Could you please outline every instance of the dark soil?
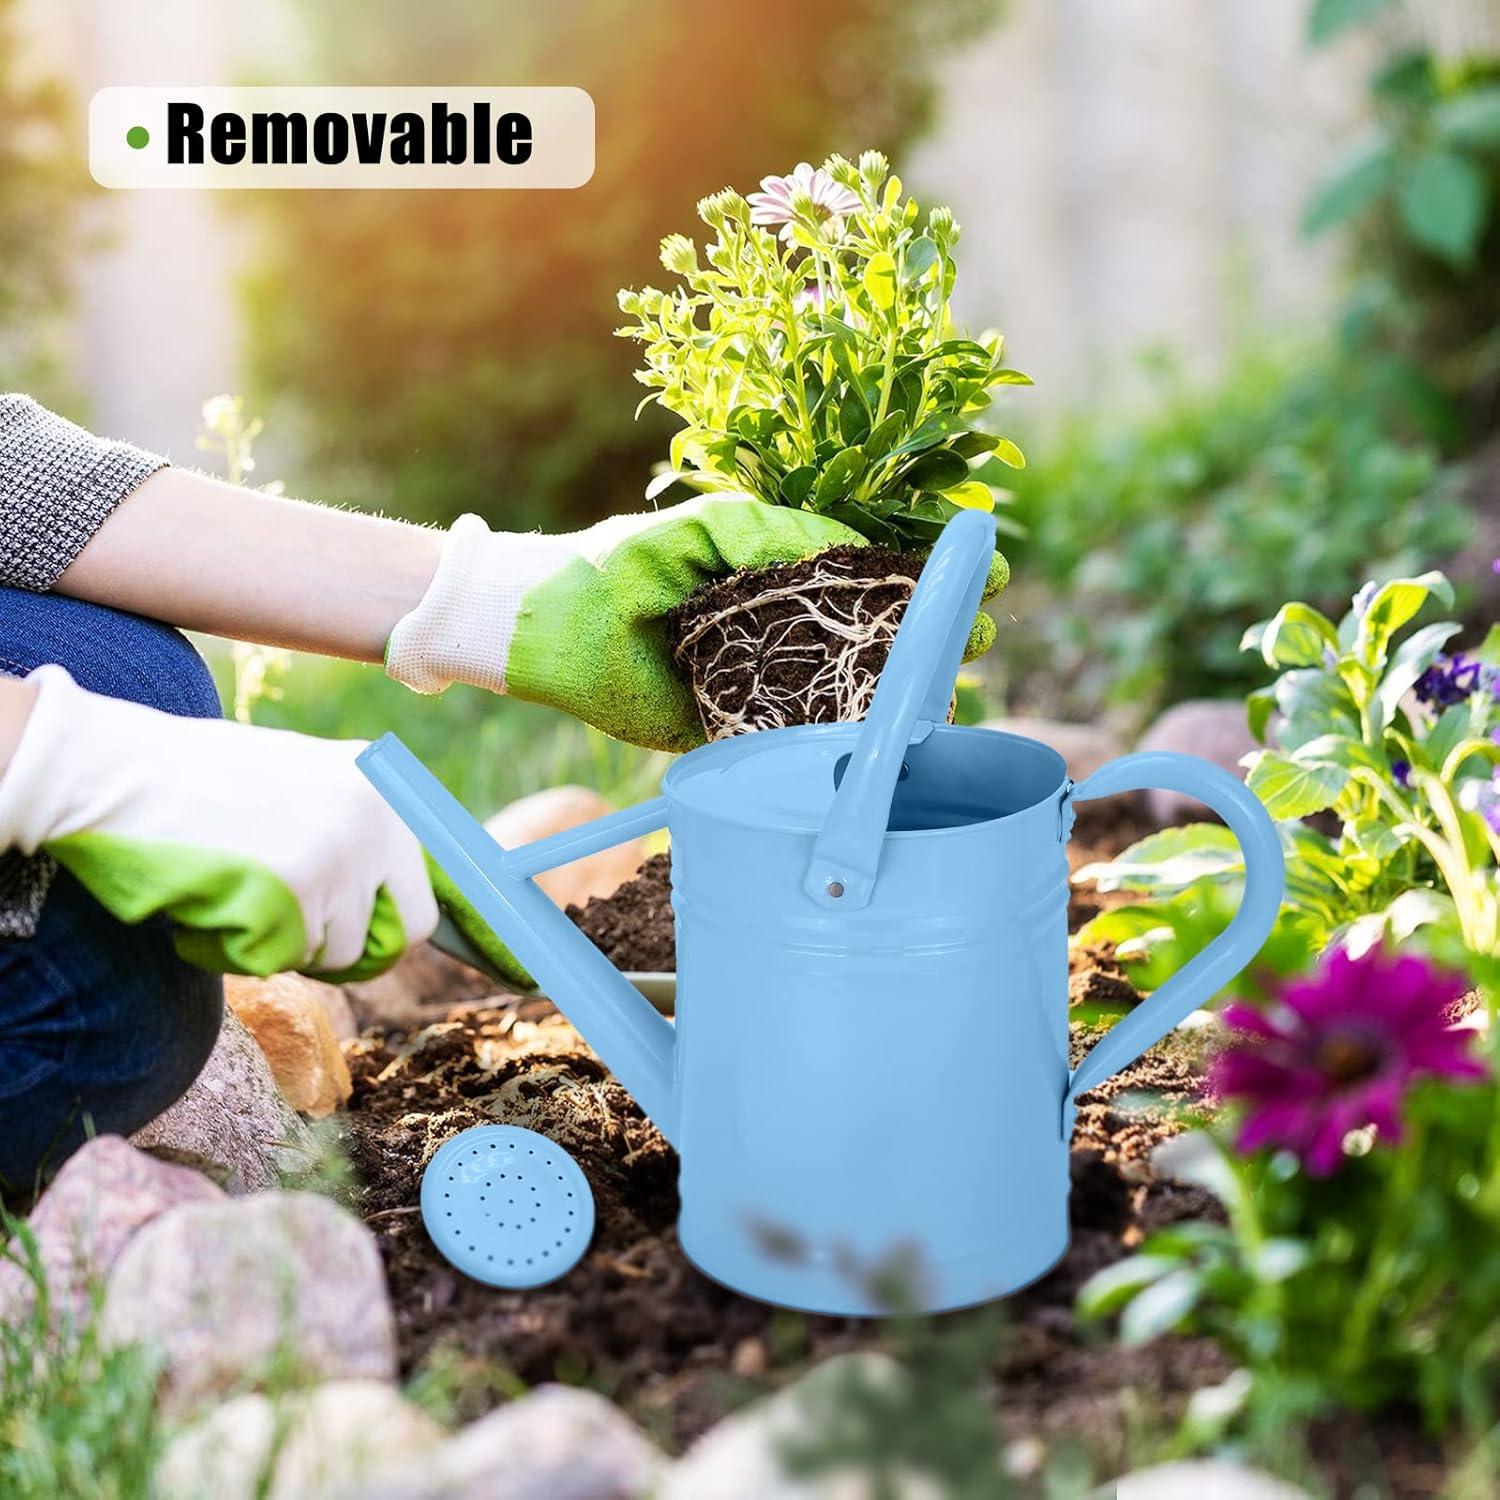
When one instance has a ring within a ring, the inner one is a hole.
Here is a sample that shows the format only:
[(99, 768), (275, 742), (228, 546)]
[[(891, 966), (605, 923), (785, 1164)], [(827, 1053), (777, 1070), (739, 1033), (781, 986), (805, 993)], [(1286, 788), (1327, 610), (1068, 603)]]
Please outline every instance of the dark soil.
[[(700, 588), (667, 617), (668, 642), (676, 662), (692, 686), (709, 739), (760, 728), (854, 720), (863, 716), (924, 559), (877, 546), (842, 546), (797, 563), (740, 572)], [(850, 628), (870, 637), (867, 644), (850, 645)]]
[[(671, 1447), (691, 1441), (753, 1389), (767, 1388), (835, 1351), (879, 1345), (880, 1329), (865, 1321), (790, 1315), (730, 1293), (691, 1268), (676, 1244), (676, 1155), (558, 1013), (545, 1001), (519, 1000), (428, 1026), (403, 1045), (372, 1037), (350, 1045), (355, 1086), (346, 1143), (362, 1183), (360, 1210), (380, 1242), (396, 1308), (403, 1369), (409, 1372), (431, 1357), (501, 1363), (527, 1384), (562, 1377), (598, 1382)], [(1154, 1180), (1144, 1158), (1154, 1143), (1176, 1129), (1178, 1110), (1194, 1097), (1197, 1058), (1193, 1046), (1176, 1041), (1081, 1102), (1074, 1156), (1073, 1245), (1059, 1268), (1009, 1302), (1012, 1323), (996, 1364), (1003, 1424), (1018, 1437), (1093, 1427), (1108, 1447), (1125, 1442), (1128, 1412), (1158, 1406), (1170, 1416), (1191, 1390), (1228, 1372), (1212, 1345), (1180, 1338), (1128, 1354), (1078, 1332), (1069, 1308), (1085, 1277), (1131, 1249), (1153, 1225), (1214, 1211), (1202, 1194)], [(565, 1279), (541, 1290), (511, 1294), (479, 1285), (449, 1267), (429, 1244), (417, 1209), (421, 1174), (434, 1149), (462, 1128), (497, 1121), (527, 1125), (562, 1143), (578, 1159), (596, 1195), (597, 1227), (591, 1251)], [(477, 1411), (494, 1397), (478, 1389), (469, 1396)]]
[(591, 897), (583, 908), (570, 904), (565, 913), (621, 971), (652, 972), (675, 972), (675, 925), (671, 902), (671, 861), (668, 852), (648, 858), (635, 877), (607, 898)]

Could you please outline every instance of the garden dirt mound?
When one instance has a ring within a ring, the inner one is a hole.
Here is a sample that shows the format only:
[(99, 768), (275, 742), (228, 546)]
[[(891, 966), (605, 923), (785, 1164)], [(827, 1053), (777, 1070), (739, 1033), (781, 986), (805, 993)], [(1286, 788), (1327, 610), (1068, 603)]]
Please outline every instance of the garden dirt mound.
[[(720, 1287), (690, 1266), (676, 1242), (676, 1155), (548, 1001), (514, 1000), (429, 1026), (403, 1044), (371, 1037), (350, 1045), (354, 1090), (345, 1141), (359, 1178), (358, 1209), (378, 1238), (395, 1302), (403, 1370), (410, 1372), (431, 1358), (459, 1365), (497, 1362), (527, 1384), (560, 1378), (597, 1383), (672, 1448), (692, 1440), (751, 1393), (772, 1387), (832, 1352), (879, 1345), (880, 1330), (868, 1322), (783, 1313)], [(1073, 1423), (1124, 1441), (1127, 1407), (1179, 1408), (1189, 1391), (1228, 1373), (1213, 1346), (1171, 1338), (1148, 1350), (1123, 1352), (1074, 1328), (1071, 1298), (1089, 1274), (1123, 1255), (1154, 1225), (1213, 1211), (1200, 1193), (1154, 1180), (1144, 1158), (1171, 1131), (1196, 1088), (1196, 1051), (1176, 1042), (1083, 1100), (1073, 1159), (1073, 1244), (1058, 1268), (1008, 1303), (1013, 1322), (996, 1364), (1003, 1421), (1016, 1432), (1061, 1431)], [(597, 1228), (590, 1252), (566, 1278), (543, 1289), (511, 1294), (474, 1283), (447, 1265), (429, 1243), (417, 1209), (422, 1171), (438, 1145), (465, 1127), (499, 1121), (535, 1128), (573, 1152), (596, 1194)], [(473, 1416), (500, 1394), (480, 1384), (466, 1398)]]

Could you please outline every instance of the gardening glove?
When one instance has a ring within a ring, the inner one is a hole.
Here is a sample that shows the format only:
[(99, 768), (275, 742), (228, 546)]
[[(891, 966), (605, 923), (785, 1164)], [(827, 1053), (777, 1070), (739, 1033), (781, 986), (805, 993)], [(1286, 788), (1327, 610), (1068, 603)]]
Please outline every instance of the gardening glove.
[[(685, 750), (704, 740), (689, 688), (669, 661), (663, 617), (704, 583), (738, 570), (796, 561), (837, 545), (862, 543), (864, 539), (845, 525), (815, 513), (763, 503), (746, 494), (705, 495), (659, 512), (610, 518), (580, 532), (558, 535), (492, 533), (478, 516), (462, 516), (452, 528), (435, 576), (419, 606), (397, 624), (386, 649), (386, 671), (418, 692), (435, 693), (458, 681), (558, 707), (616, 737), (656, 749)], [(1004, 562), (998, 553), (992, 593), (1004, 584)], [(979, 650), (993, 640), (994, 624), (985, 618), (989, 639), (970, 638)]]
[(428, 936), (438, 913), (419, 844), (353, 763), (362, 742), (330, 741), (226, 721), (179, 717), (85, 691), (60, 666), (45, 666), (30, 676), (40, 688), (12, 760), (0, 780), (0, 848), (49, 852), (117, 919), (132, 924), (162, 913), (174, 924), (176, 949), (185, 960), (209, 970), (265, 975), (295, 968), (337, 981), (369, 977), (389, 967), (409, 945)]

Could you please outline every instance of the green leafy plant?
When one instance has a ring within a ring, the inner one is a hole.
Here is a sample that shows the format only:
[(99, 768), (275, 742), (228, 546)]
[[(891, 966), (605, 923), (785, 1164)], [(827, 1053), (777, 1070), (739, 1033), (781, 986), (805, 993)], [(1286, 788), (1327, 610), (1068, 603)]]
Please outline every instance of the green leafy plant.
[(584, 521), (639, 506), (640, 484), (671, 435), (666, 418), (630, 420), (631, 349), (610, 339), (616, 288), (651, 277), (662, 226), (677, 222), (698, 192), (723, 182), (751, 181), (765, 166), (873, 138), (895, 153), (920, 136), (934, 114), (940, 60), (995, 21), (1002, 0), (720, 0), (656, 0), (645, 6), (598, 0), (516, 8), (497, 26), (494, 12), (465, 0), (331, 0), (287, 13), (305, 76), (257, 81), (392, 84), (499, 77), (514, 85), (575, 84), (591, 93), (602, 128), (596, 170), (586, 187), (567, 193), (468, 193), (260, 194), (246, 201), (265, 231), (247, 287), (247, 345), (257, 404), (306, 458), (287, 483), (298, 491), (340, 495), (414, 519), (443, 522), (470, 510), (512, 530)]
[[(1273, 685), (1253, 691), (1246, 705), (1253, 733), (1270, 744), (1251, 759), (1248, 783), (1280, 824), (1287, 861), (1287, 898), (1259, 968), (1239, 981), (1241, 993), (1256, 993), (1263, 972), (1291, 973), (1353, 925), (1400, 939), (1431, 923), (1453, 930), (1471, 953), (1484, 957), (1497, 951), (1497, 856), (1500, 852), (1496, 783), (1500, 630), (1494, 630), (1475, 656), (1443, 654), (1460, 627), (1448, 621), (1415, 626), (1429, 599), (1452, 603), (1451, 588), (1439, 572), (1362, 588), (1339, 624), (1303, 602), (1290, 603), (1244, 637), (1265, 665), (1283, 668)], [(1144, 899), (1104, 912), (1083, 929), (1084, 940), (1117, 943), (1136, 983), (1153, 988), (1227, 924), (1237, 905), (1244, 869), (1233, 835), (1218, 825), (1196, 824), (1151, 835), (1110, 862), (1078, 872), (1107, 891), (1127, 891)], [(1325, 812), (1337, 818), (1338, 834), (1325, 833), (1301, 820)]]
[(0, 1494), (19, 1500), (148, 1500), (152, 1472), (166, 1437), (156, 1410), (157, 1359), (138, 1346), (108, 1346), (98, 1333), (98, 1289), (86, 1314), (76, 1321), (53, 1307), (36, 1240), (26, 1223), (0, 1213), (0, 1260), (19, 1268), (31, 1290), (26, 1311), (0, 1320)]
[[(1303, 226), (1310, 235), (1340, 229), (1352, 235), (1353, 260), (1363, 275), (1350, 309), (1372, 346), (1414, 354), (1454, 395), (1490, 394), (1500, 373), (1500, 99), (1500, 57), (1490, 54), (1445, 57), (1387, 0), (1318, 0), (1311, 12), (1310, 38), (1318, 45), (1370, 21), (1389, 21), (1388, 38), (1368, 87), (1373, 126), (1343, 157), (1307, 208)], [(1493, 426), (1494, 408), (1472, 403), (1486, 426)]]
[(1010, 606), (1021, 619), (1005, 631), (1013, 692), (1064, 717), (1091, 717), (1103, 702), (1143, 719), (1162, 705), (1186, 698), (1240, 693), (1258, 681), (1257, 665), (1238, 648), (1245, 629), (1264, 615), (1268, 602), (1295, 597), (1332, 611), (1367, 577), (1410, 573), (1462, 546), (1472, 528), (1433, 442), (1416, 434), (1425, 407), (1414, 396), (1409, 374), (1329, 343), (1259, 343), (1238, 349), (1221, 381), (1205, 385), (1171, 359), (1153, 363), (1144, 414), (1075, 417), (1048, 439), (1027, 444), (1031, 464), (1011, 481), (1025, 537), (1008, 548), (1024, 588), (1045, 588), (1045, 596)]
[(833, 516), (873, 539), (898, 547), (930, 542), (960, 507), (993, 510), (999, 479), (1025, 462), (1017, 445), (976, 425), (996, 388), (1031, 382), (1004, 364), (1001, 336), (964, 337), (950, 318), (958, 224), (944, 207), (923, 215), (881, 153), (871, 151), (854, 164), (834, 155), (817, 171), (804, 164), (787, 178), (768, 178), (749, 199), (727, 189), (699, 202), (699, 215), (714, 234), (700, 261), (694, 242), (676, 233), (662, 241), (661, 262), (683, 282), (676, 290), (625, 290), (618, 300), (633, 321), (617, 332), (644, 345), (644, 365), (636, 377), (652, 389), (639, 409), (660, 403), (687, 424), (671, 440), (670, 465), (646, 490), (649, 499), (679, 480), (701, 490), (744, 490), (771, 504), (808, 508)]
[(1251, 1375), (1238, 1416), (1261, 1431), (1338, 1406), (1370, 1411), (1412, 1405), (1438, 1433), (1460, 1422), (1480, 1434), (1492, 1424), (1500, 1348), (1493, 1312), (1500, 1289), (1500, 1105), (1491, 1062), (1474, 1057), (1468, 1033), (1452, 1029), (1451, 1005), (1466, 981), (1410, 956), (1389, 958), (1374, 950), (1359, 961), (1339, 954), (1316, 975), (1282, 991), (1276, 1008), (1229, 1013), (1235, 1032), (1209, 1077), (1225, 1105), (1206, 1130), (1169, 1143), (1165, 1170), (1212, 1191), (1224, 1204), (1227, 1221), (1179, 1223), (1152, 1234), (1135, 1255), (1096, 1274), (1080, 1292), (1079, 1311), (1087, 1319), (1120, 1313), (1120, 1336), (1129, 1343), (1181, 1328), (1212, 1336)]

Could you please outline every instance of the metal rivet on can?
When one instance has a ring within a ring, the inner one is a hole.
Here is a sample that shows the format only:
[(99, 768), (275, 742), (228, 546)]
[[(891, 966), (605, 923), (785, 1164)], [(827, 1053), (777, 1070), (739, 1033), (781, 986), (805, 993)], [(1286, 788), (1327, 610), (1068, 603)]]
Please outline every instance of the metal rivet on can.
[(836, 899), (842, 897), (845, 892), (845, 888), (844, 883), (836, 879), (831, 879), (827, 882), (826, 889), (829, 896)]

